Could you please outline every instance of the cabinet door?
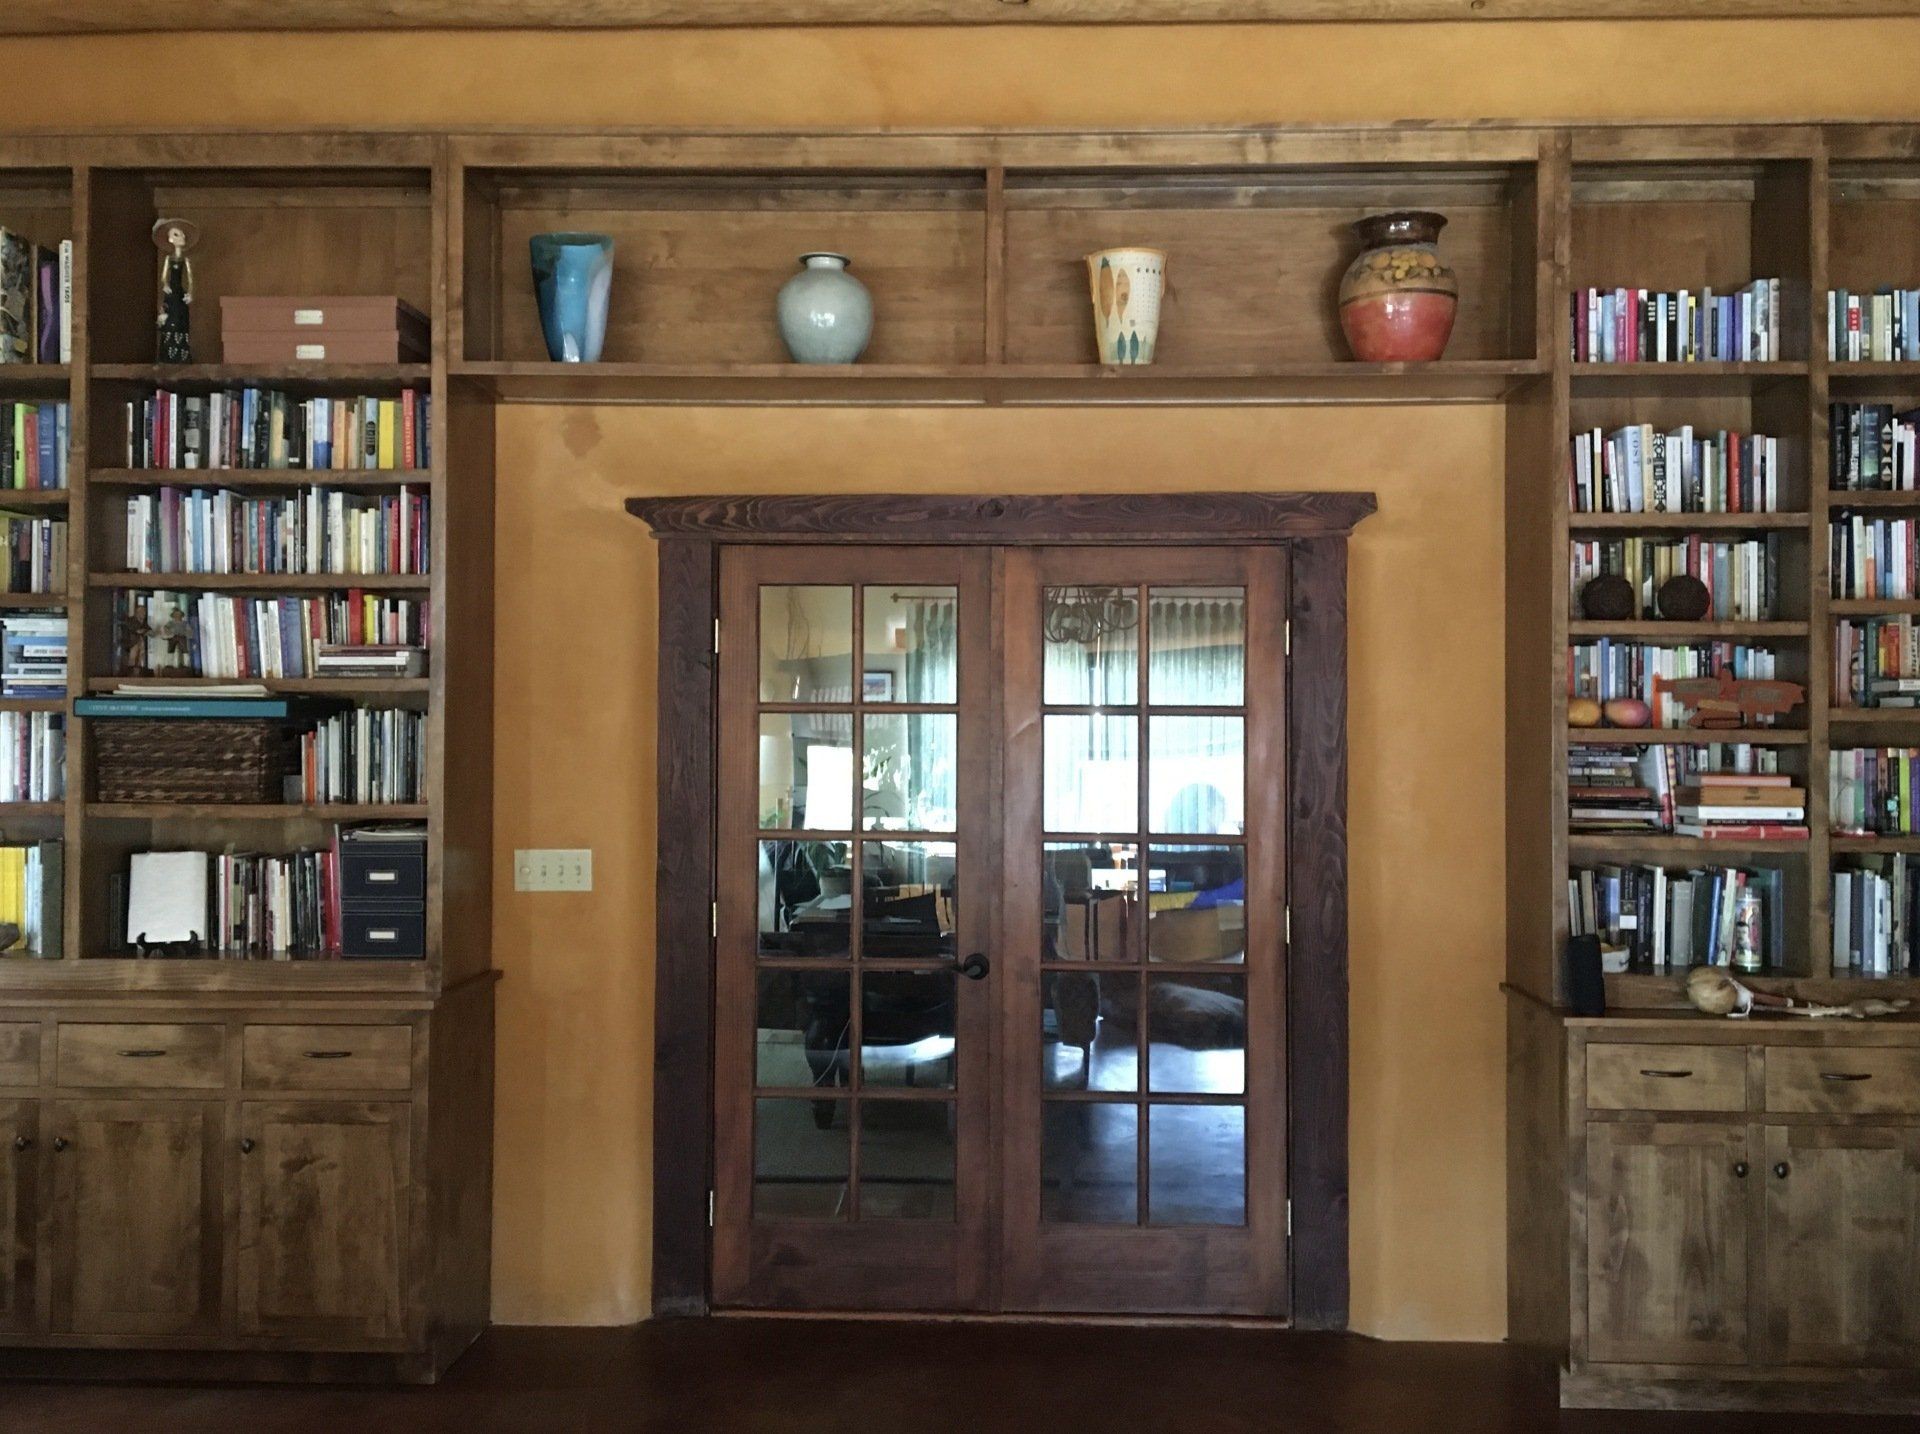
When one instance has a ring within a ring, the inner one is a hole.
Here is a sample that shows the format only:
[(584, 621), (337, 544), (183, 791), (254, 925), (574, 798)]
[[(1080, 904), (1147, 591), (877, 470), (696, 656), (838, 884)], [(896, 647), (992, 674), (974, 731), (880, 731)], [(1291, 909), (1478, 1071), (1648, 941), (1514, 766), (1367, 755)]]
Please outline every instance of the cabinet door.
[(214, 1102), (154, 1101), (67, 1101), (54, 1104), (49, 1125), (55, 1225), (54, 1329), (61, 1332), (113, 1335), (175, 1335), (216, 1333), (222, 1325), (223, 1222), (222, 1173), (224, 1109)]
[(407, 1103), (253, 1102), (242, 1107), (239, 1311), (242, 1332), (314, 1340), (363, 1341), (392, 1339), (404, 1334), (404, 1273), (410, 1191), (410, 1107)]
[(1920, 1355), (1920, 1172), (1920, 1132), (1910, 1128), (1865, 1126), (1773, 1126), (1766, 1129), (1766, 1329), (1771, 1362), (1906, 1367)]
[(37, 1328), (37, 1247), (38, 1183), (41, 1157), (37, 1102), (0, 1100), (0, 1331), (15, 1332)]
[(1592, 1122), (1587, 1125), (1586, 1164), (1588, 1358), (1593, 1361), (1689, 1365), (1745, 1363), (1748, 1349), (1748, 1254), (1752, 1209), (1749, 1132), (1745, 1126), (1661, 1121), (1628, 1123)]

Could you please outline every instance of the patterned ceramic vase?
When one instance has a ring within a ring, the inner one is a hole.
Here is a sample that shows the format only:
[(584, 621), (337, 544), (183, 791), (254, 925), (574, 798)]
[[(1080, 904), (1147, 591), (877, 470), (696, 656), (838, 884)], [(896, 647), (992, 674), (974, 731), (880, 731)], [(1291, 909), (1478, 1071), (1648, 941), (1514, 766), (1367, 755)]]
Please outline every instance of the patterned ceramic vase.
[(874, 315), (872, 299), (866, 287), (847, 271), (852, 260), (840, 254), (817, 252), (800, 256), (801, 272), (789, 279), (779, 292), (775, 309), (780, 333), (794, 361), (806, 364), (852, 364), (862, 355), (871, 337)]
[(531, 262), (542, 327), (550, 359), (562, 362), (598, 362), (602, 355), (607, 324), (612, 274), (614, 240), (608, 235), (564, 232), (535, 235), (530, 238)]
[(1459, 306), (1456, 275), (1437, 256), (1436, 243), (1446, 217), (1431, 212), (1399, 211), (1365, 218), (1353, 226), (1365, 247), (1343, 276), (1339, 290), (1339, 320), (1355, 359), (1366, 361), (1432, 361), (1443, 356)]
[(1156, 344), (1166, 261), (1164, 252), (1146, 248), (1114, 248), (1087, 255), (1098, 361), (1103, 364), (1151, 364)]

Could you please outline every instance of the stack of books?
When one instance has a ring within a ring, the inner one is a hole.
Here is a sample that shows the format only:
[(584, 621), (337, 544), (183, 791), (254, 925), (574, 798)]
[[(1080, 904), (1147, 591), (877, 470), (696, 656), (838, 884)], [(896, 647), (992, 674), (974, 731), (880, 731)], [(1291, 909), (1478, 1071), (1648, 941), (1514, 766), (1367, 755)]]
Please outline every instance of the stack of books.
[(61, 699), (67, 695), (67, 667), (68, 617), (44, 615), (11, 614), (0, 619), (0, 696), (15, 699)]
[(1757, 280), (1732, 295), (1716, 295), (1713, 290), (1650, 291), (1643, 288), (1581, 288), (1571, 294), (1573, 359), (1577, 362), (1627, 363), (1648, 362), (1770, 361), (1781, 359), (1781, 286), (1778, 278)]
[(226, 489), (185, 489), (170, 486), (126, 500), (126, 570), (143, 573), (419, 574), (427, 571), (429, 549), (429, 498), (425, 489), (403, 486), (391, 494), (365, 495), (318, 487), (305, 489), (297, 496), (251, 496)]
[(1771, 533), (1759, 538), (1736, 540), (1637, 537), (1571, 540), (1569, 572), (1573, 611), (1579, 612), (1579, 596), (1586, 583), (1603, 573), (1624, 576), (1634, 591), (1634, 618), (1652, 617), (1656, 612), (1655, 598), (1662, 584), (1674, 576), (1693, 576), (1707, 587), (1711, 601), (1710, 616), (1717, 621), (1771, 620), (1778, 607), (1780, 535)]
[(320, 678), (350, 679), (409, 678), (424, 676), (427, 670), (426, 651), (423, 647), (383, 644), (337, 645), (327, 644), (316, 648), (313, 662), (314, 676)]
[(25, 845), (0, 846), (0, 922), (12, 923), (22, 931), (19, 943), (0, 955), (21, 955), (58, 959), (63, 952), (63, 844), (56, 839)]
[(1806, 840), (1810, 832), (1806, 824), (1805, 793), (1787, 774), (1702, 774), (1695, 778), (1695, 784), (1677, 790), (1675, 833), (1711, 841)]
[(0, 561), (5, 561), (4, 590), (11, 593), (60, 593), (66, 590), (68, 551), (68, 522), (63, 518), (40, 517), (0, 509)]
[(1787, 919), (1784, 872), (1777, 868), (1706, 867), (1678, 871), (1651, 865), (1577, 867), (1568, 876), (1571, 933), (1601, 938), (1604, 960), (1613, 972), (1637, 967), (1657, 971), (1718, 964), (1750, 972), (1784, 969)]
[(60, 490), (69, 487), (69, 405), (65, 402), (20, 402), (0, 405), (0, 488), (27, 491)]
[(40, 712), (0, 712), (0, 803), (50, 803), (64, 800), (65, 752), (64, 714)]
[(430, 465), (431, 404), (428, 394), (407, 388), (394, 396), (320, 397), (304, 399), (281, 391), (247, 388), (195, 395), (163, 390), (126, 404), (126, 467), (137, 469), (362, 470), (424, 469)]
[(1829, 753), (1829, 806), (1831, 830), (1840, 835), (1910, 835), (1920, 828), (1920, 747), (1837, 749)]
[(1833, 699), (1835, 706), (1855, 708), (1908, 708), (1920, 706), (1920, 644), (1915, 620), (1911, 615), (1857, 620), (1843, 619), (1836, 621), (1833, 645)]
[(1659, 748), (1576, 745), (1568, 753), (1569, 830), (1576, 833), (1659, 832), (1670, 831), (1673, 813), (1668, 760)]
[(1827, 320), (1830, 359), (1837, 362), (1920, 360), (1920, 289), (1881, 287), (1869, 294), (1858, 294), (1845, 289), (1832, 289), (1828, 293)]
[(1769, 512), (1779, 510), (1781, 467), (1777, 437), (1726, 431), (1695, 430), (1688, 424), (1664, 433), (1648, 423), (1607, 431), (1597, 427), (1574, 434), (1570, 447), (1568, 476), (1571, 506), (1574, 512)]
[(1914, 935), (1920, 900), (1920, 863), (1903, 853), (1887, 857), (1863, 857), (1833, 872), (1831, 892), (1832, 940), (1832, 966), (1836, 975), (1903, 976), (1916, 969)]
[(0, 226), (0, 364), (58, 364), (71, 362), (71, 308), (73, 247), (71, 239), (55, 245), (38, 245), (16, 232)]
[(1914, 491), (1920, 484), (1920, 409), (1896, 410), (1892, 404), (1835, 403), (1830, 405), (1830, 488), (1843, 491)]
[(108, 877), (109, 946), (116, 951), (134, 950), (137, 944), (177, 943), (194, 955), (230, 959), (315, 959), (339, 954), (337, 850), (322, 848), (280, 853), (177, 851), (133, 853), (126, 870)]
[[(1669, 692), (1654, 693), (1652, 680), (1657, 674), (1665, 683), (1687, 678), (1712, 677), (1725, 668), (1737, 679), (1771, 679), (1778, 676), (1776, 653), (1768, 649), (1725, 642), (1703, 642), (1684, 645), (1655, 645), (1600, 639), (1569, 644), (1567, 695), (1604, 701), (1619, 698), (1637, 698), (1649, 704), (1655, 727), (1670, 728), (1688, 725), (1693, 712)], [(1755, 725), (1773, 725), (1776, 719), (1764, 713), (1749, 720)]]
[(112, 611), (120, 675), (156, 674), (234, 679), (259, 678), (303, 678), (315, 675), (314, 661), (319, 647), (363, 645), (424, 647), (431, 609), (427, 599), (392, 598), (353, 589), (341, 593), (314, 596), (244, 597), (221, 594), (123, 590), (116, 592)]

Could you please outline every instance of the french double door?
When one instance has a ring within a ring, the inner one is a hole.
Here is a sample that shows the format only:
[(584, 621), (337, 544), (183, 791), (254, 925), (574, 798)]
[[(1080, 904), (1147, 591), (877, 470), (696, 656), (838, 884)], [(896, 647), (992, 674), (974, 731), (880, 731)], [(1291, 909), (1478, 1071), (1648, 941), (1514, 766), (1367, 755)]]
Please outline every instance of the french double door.
[(1285, 546), (1199, 547), (730, 546), (722, 552), (715, 975), (713, 1301), (719, 1307), (1286, 1315), (1288, 1311), (1285, 870)]

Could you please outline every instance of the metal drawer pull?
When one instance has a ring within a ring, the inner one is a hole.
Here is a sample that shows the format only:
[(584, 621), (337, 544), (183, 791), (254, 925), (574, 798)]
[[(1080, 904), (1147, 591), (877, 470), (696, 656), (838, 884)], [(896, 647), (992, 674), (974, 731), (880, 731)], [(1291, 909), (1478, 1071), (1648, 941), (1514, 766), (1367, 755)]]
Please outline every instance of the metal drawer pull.
[(369, 929), (367, 936), (370, 941), (396, 941), (398, 937), (398, 929), (384, 928)]
[(366, 873), (366, 878), (369, 883), (396, 883), (399, 879), (399, 872), (395, 870), (373, 870)]
[(139, 1059), (163, 1057), (169, 1053), (164, 1049), (128, 1049), (117, 1052), (121, 1057)]
[(1821, 1080), (1839, 1082), (1859, 1082), (1871, 1079), (1871, 1073), (1863, 1072), (1830, 1072), (1822, 1071), (1820, 1075)]
[(1693, 1071), (1689, 1069), (1641, 1069), (1640, 1074), (1647, 1077), (1658, 1078), (1687, 1078), (1693, 1076)]
[(306, 1058), (312, 1060), (337, 1060), (351, 1057), (354, 1053), (349, 1050), (312, 1050), (304, 1053)]
[(1749, 1173), (1749, 1164), (1745, 1161), (1736, 1161), (1732, 1167), (1732, 1172), (1736, 1178), (1745, 1179)]

